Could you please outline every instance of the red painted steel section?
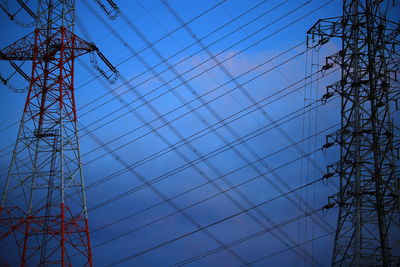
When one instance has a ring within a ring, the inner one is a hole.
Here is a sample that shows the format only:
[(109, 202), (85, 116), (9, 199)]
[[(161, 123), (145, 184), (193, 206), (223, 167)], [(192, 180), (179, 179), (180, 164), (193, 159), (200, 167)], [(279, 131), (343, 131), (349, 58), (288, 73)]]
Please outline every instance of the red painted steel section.
[[(26, 45), (27, 40), (23, 39), (20, 43), (16, 42), (13, 46), (15, 50), (9, 49), (9, 59), (18, 54), (24, 54), (20, 59), (24, 61), (27, 55), (32, 55), (32, 73), (29, 90), (23, 112), (28, 116), (28, 121), (37, 126), (32, 131), (37, 130), (39, 135), (49, 125), (60, 125), (60, 113), (67, 122), (76, 122), (77, 116), (74, 95), (74, 59), (79, 56), (92, 51), (92, 46), (75, 35), (64, 27), (60, 28), (47, 38), (45, 30), (36, 29), (34, 33), (33, 47)], [(19, 237), (23, 236), (22, 241), (16, 242), (20, 255), (20, 266), (37, 266), (40, 253), (41, 245), (34, 244), (34, 239), (41, 240), (48, 245), (47, 249), (51, 251), (41, 260), (44, 265), (52, 265), (71, 266), (73, 261), (72, 256), (80, 255), (82, 266), (92, 266), (92, 254), (88, 224), (88, 219), (76, 213), (76, 206), (73, 212), (66, 202), (48, 204), (44, 203), (42, 208), (31, 211), (19, 206), (1, 207), (0, 212), (0, 225), (5, 226), (9, 229), (0, 235), (0, 241), (12, 235)], [(23, 51), (27, 47), (33, 48), (33, 51)], [(49, 44), (59, 43), (59, 46)]]
[(65, 229), (65, 222), (64, 203), (61, 203), (61, 243), (60, 241), (61, 245), (61, 266), (64, 267), (65, 265)]
[(93, 265), (92, 260), (92, 249), (90, 240), (89, 227), (88, 219), (86, 217), (85, 222), (86, 227), (85, 229), (86, 237), (88, 242), (87, 243), (89, 255), (88, 253), (89, 258), (88, 261), (90, 267), (94, 266)]

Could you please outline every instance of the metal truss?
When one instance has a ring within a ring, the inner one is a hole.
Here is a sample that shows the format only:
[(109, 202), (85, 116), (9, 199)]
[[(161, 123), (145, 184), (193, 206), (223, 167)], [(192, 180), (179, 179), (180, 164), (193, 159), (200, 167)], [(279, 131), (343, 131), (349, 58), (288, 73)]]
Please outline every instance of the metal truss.
[(336, 205), (339, 209), (332, 264), (334, 266), (397, 266), (400, 262), (400, 212), (399, 195), (400, 191), (399, 162), (400, 137), (399, 132), (399, 76), (399, 24), (388, 20), (384, 8), (387, 1), (357, 0), (343, 0), (343, 17), (320, 20), (308, 31), (308, 42), (324, 45), (332, 38), (341, 38), (342, 49), (326, 59), (326, 64), (322, 68), (322, 72), (338, 64), (341, 68), (341, 80), (327, 87), (326, 99), (338, 93), (341, 98), (341, 129), (327, 138), (327, 146), (335, 142), (340, 145), (340, 161), (328, 167), (328, 173), (334, 173), (340, 177), (340, 191), (329, 198), (332, 206)]
[(12, 265), (6, 261), (19, 261), (20, 266), (46, 266), (52, 264), (62, 265), (92, 266), (92, 258), (89, 235), (87, 211), (78, 137), (76, 108), (74, 93), (74, 61), (76, 57), (94, 51), (94, 45), (83, 40), (74, 34), (74, 1), (70, 0), (39, 0), (38, 11), (36, 18), (36, 31), (1, 50), (0, 57), (4, 60), (32, 60), (32, 67), (29, 89), (19, 130), (1, 202), (0, 215), (0, 240), (5, 243), (10, 242), (15, 244), (15, 253), (2, 261)]

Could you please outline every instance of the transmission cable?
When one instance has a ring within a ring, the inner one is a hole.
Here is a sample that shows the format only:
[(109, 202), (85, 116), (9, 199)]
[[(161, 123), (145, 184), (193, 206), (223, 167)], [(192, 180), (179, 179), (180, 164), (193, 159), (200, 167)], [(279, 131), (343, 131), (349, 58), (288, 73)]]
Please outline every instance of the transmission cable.
[[(104, 265), (108, 267), (117, 265), (147, 253), (180, 240), (188, 237), (194, 234), (226, 221), (264, 204), (264, 202), (260, 203), (255, 206), (229, 216), (215, 222), (202, 227), (164, 242), (160, 244), (144, 250), (123, 258), (110, 264)], [(289, 224), (297, 220), (299, 216), (295, 217), (280, 223), (274, 226), (257, 232), (251, 235), (236, 241), (230, 243), (223, 247), (214, 250), (218, 251), (222, 249), (226, 249), (232, 246), (258, 236), (272, 231)], [(301, 215), (300, 217), (304, 218), (312, 215), (323, 210), (323, 208), (319, 208)]]
[[(136, 212), (129, 215), (107, 224), (97, 228), (90, 232), (96, 232), (103, 229), (127, 219), (138, 215), (151, 209), (161, 205), (166, 202), (162, 201)], [(205, 182), (198, 185), (186, 191), (180, 193), (170, 198), (172, 200), (194, 191), (203, 187), (209, 184), (209, 182)], [(293, 146), (291, 145), (268, 154), (254, 161), (253, 160), (253, 164), (258, 162), (264, 159), (268, 158), (285, 151)], [(251, 164), (247, 164), (239, 167), (228, 172), (223, 175), (228, 176), (233, 174), (248, 167)], [(275, 171), (296, 162), (305, 157), (301, 157), (296, 159), (285, 163), (279, 166), (274, 168), (274, 172)], [(258, 175), (240, 183), (235, 185), (237, 187), (244, 185), (253, 181), (261, 177), (263, 175)], [(315, 136), (330, 130), (338, 125), (335, 125), (324, 130), (314, 135)], [(315, 154), (322, 149), (318, 149), (313, 152), (308, 152), (311, 154)], [(94, 206), (88, 210), (93, 210), (101, 207), (99, 206)], [(270, 174), (272, 170), (265, 172), (265, 174)], [(218, 177), (213, 180), (216, 181), (223, 177)], [(314, 137), (312, 136), (305, 138), (308, 139)], [(283, 191), (279, 190), (279, 192), (283, 194)], [(136, 189), (139, 190), (143, 188), (143, 187)], [(229, 191), (232, 189), (228, 189), (225, 191)], [(305, 140), (300, 140), (299, 143)], [(322, 177), (321, 180), (325, 180)], [(288, 198), (288, 196), (285, 197)]]

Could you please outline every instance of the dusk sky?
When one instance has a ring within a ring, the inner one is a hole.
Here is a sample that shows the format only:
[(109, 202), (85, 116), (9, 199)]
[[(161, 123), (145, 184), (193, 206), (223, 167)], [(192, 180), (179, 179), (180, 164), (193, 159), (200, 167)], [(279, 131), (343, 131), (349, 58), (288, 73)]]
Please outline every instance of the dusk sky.
[[(334, 40), (316, 48), (307, 47), (307, 31), (317, 20), (341, 15), (341, 1), (337, 0), (201, 0), (114, 0), (120, 9), (114, 18), (107, 15), (97, 2), (112, 10), (107, 1), (77, 0), (75, 33), (82, 38), (94, 43), (120, 73), (114, 82), (112, 74), (99, 56), (84, 55), (76, 61), (75, 82), (79, 132), (88, 206), (94, 266), (168, 266), (172, 265), (207, 266), (330, 266), (337, 212), (336, 208), (322, 210), (331, 195), (338, 191), (338, 178), (321, 179), (326, 172), (326, 167), (338, 160), (338, 146), (322, 149), (327, 136), (340, 128), (340, 102), (337, 96), (321, 101), (327, 86), (339, 80), (340, 72), (337, 66), (321, 72), (326, 57), (340, 50), (340, 41)], [(3, 84), (0, 93), (0, 173), (3, 187), (27, 92), (16, 93)], [(34, 30), (32, 19), (21, 9), (13, 22), (3, 12), (0, 16), (1, 29), (0, 48), (5, 47)], [(3, 60), (0, 64), (0, 75), (13, 87), (24, 90), (29, 84)], [(16, 1), (7, 1), (9, 10), (15, 13), (19, 7)], [(96, 68), (93, 58), (110, 78), (106, 79)], [(31, 65), (28, 61), (21, 67), (29, 74)], [(32, 11), (37, 9), (36, 1), (28, 1)], [(0, 251), (6, 251), (3, 243)]]

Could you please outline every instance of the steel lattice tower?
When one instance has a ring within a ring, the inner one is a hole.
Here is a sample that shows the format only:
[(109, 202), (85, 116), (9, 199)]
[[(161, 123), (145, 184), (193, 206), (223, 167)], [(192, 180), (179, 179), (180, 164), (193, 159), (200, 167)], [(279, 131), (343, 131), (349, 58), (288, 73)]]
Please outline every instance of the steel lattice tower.
[(328, 167), (328, 172), (337, 174), (340, 178), (340, 191), (330, 198), (331, 205), (337, 205), (339, 209), (332, 262), (332, 266), (398, 266), (400, 258), (399, 173), (399, 119), (398, 115), (399, 79), (399, 24), (388, 19), (386, 10), (391, 4), (384, 1), (363, 0), (343, 0), (343, 17), (320, 20), (307, 32), (313, 41), (322, 45), (334, 37), (341, 38), (342, 48), (339, 52), (326, 58), (325, 70), (337, 65), (341, 67), (341, 80), (327, 88), (326, 99), (338, 93), (341, 99), (341, 129), (328, 137), (340, 145), (340, 160), (335, 164)]
[(36, 28), (34, 32), (2, 50), (0, 55), (2, 60), (32, 60), (32, 69), (29, 90), (4, 190), (2, 195), (0, 215), (1, 239), (4, 245), (8, 242), (15, 245), (15, 254), (7, 258), (11, 259), (15, 256), (20, 259), (20, 266), (72, 265), (72, 255), (74, 266), (92, 266), (92, 258), (89, 235), (86, 203), (78, 137), (76, 108), (74, 96), (74, 58), (94, 50), (94, 46), (77, 37), (74, 33), (75, 5), (73, 0), (39, 0), (36, 18)]

